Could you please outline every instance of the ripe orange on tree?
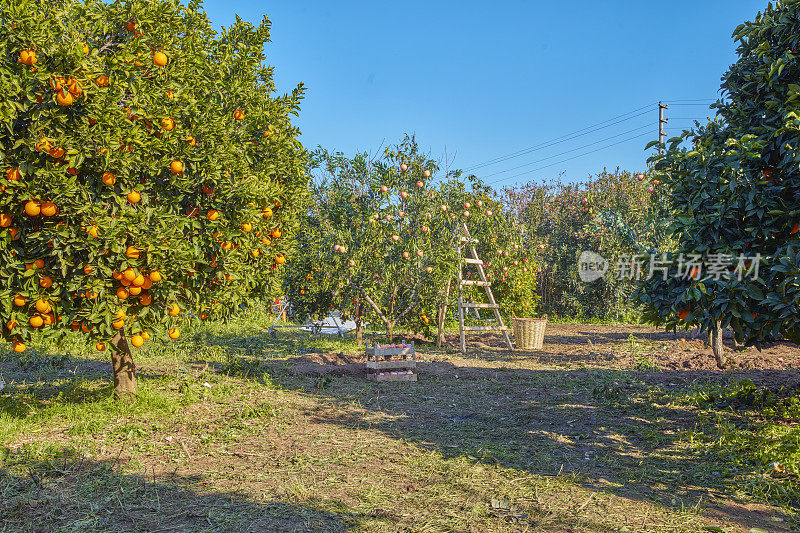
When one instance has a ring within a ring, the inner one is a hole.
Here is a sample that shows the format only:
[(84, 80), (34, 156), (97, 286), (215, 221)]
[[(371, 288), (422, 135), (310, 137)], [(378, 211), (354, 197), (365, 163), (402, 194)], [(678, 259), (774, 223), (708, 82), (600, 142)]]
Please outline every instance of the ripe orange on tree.
[[(67, 319), (45, 318), (52, 326), (40, 328), (46, 336), (56, 338), (76, 326), (91, 347), (101, 343), (112, 352), (118, 393), (135, 393), (135, 379), (124, 370), (133, 358), (115, 338), (130, 339), (139, 332), (177, 330), (176, 318), (160, 311), (173, 302), (187, 315), (202, 316), (215, 301), (215, 315), (224, 318), (236, 312), (241, 296), (278, 294), (281, 280), (248, 254), (227, 253), (223, 264), (238, 273), (234, 280), (217, 284), (217, 269), (201, 268), (218, 249), (213, 227), (183, 216), (199, 208), (195, 194), (208, 185), (218, 210), (225, 206), (224, 227), (234, 229), (251, 222), (252, 211), (234, 208), (243, 197), (257, 206), (271, 205), (276, 197), (288, 199), (276, 221), (288, 238), (295, 232), (306, 187), (305, 155), (292, 122), (302, 97), (302, 88), (288, 97), (274, 97), (266, 68), (267, 26), (238, 22), (216, 34), (201, 7), (167, 0), (133, 0), (120, 10), (123, 1), (67, 0), (47, 3), (47, 9), (25, 9), (25, 26), (7, 27), (9, 51), (18, 62), (0, 62), (0, 78), (16, 80), (2, 98), (16, 103), (15, 115), (0, 114), (0, 129), (9, 132), (9, 147), (19, 141), (35, 143), (35, 149), (7, 152), (0, 227), (17, 229), (0, 242), (0, 263), (13, 269), (49, 267), (33, 276), (0, 277), (0, 293), (30, 296), (10, 312), (0, 307), (0, 323), (30, 321), (29, 304), (44, 296)], [(253, 132), (263, 131), (266, 122), (288, 146), (269, 154), (251, 144)], [(27, 325), (3, 332), (3, 341), (28, 343), (33, 329)], [(109, 326), (109, 315), (117, 309), (136, 310), (137, 321), (115, 318)], [(115, 37), (115, 45), (96, 52), (108, 38), (104, 27), (113, 33), (128, 29), (130, 34)], [(284, 238), (278, 252), (289, 253), (293, 243)], [(186, 134), (170, 140), (167, 132), (187, 128)], [(128, 80), (136, 79), (136, 98), (132, 101)], [(208, 132), (214, 132), (213, 143), (197, 143)], [(94, 278), (85, 278), (82, 269), (90, 262)], [(230, 115), (240, 101), (247, 111)], [(227, 44), (234, 36), (238, 46), (234, 53)], [(15, 2), (11, 2), (9, 17), (15, 18)], [(93, 283), (82, 288), (76, 278)], [(109, 102), (128, 102), (120, 107)]]

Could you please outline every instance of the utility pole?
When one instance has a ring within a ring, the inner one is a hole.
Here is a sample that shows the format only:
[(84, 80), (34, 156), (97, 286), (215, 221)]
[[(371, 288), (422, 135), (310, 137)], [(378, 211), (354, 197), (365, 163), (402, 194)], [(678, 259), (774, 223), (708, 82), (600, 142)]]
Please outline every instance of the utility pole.
[(663, 104), (660, 100), (658, 104), (659, 108), (659, 129), (658, 127), (659, 135), (659, 154), (663, 154), (663, 148), (664, 138), (666, 135), (663, 129), (664, 126), (669, 120), (664, 118), (664, 110), (669, 108), (670, 106)]

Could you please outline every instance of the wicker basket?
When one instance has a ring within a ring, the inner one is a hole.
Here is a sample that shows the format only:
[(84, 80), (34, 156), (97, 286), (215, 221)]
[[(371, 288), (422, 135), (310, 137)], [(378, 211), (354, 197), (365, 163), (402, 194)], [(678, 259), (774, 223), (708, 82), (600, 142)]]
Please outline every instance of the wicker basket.
[(515, 340), (517, 349), (537, 350), (542, 349), (543, 345), (545, 329), (547, 324), (547, 316), (540, 318), (513, 318)]

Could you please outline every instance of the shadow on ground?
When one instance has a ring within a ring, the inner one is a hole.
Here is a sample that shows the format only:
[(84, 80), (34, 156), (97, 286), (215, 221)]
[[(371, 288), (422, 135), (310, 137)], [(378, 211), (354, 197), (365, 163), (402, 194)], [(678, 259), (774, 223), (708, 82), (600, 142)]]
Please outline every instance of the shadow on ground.
[(240, 531), (245, 532), (276, 531), (345, 531), (348, 523), (353, 523), (355, 517), (335, 514), (313, 508), (313, 502), (300, 505), (276, 499), (262, 503), (254, 501), (246, 495), (228, 492), (214, 492), (213, 483), (198, 476), (185, 477), (176, 473), (154, 476), (126, 474), (112, 461), (94, 462), (63, 452), (58, 456), (37, 460), (19, 456), (25, 452), (18, 451), (6, 456), (0, 464), (0, 492), (3, 503), (0, 507), (0, 523), (5, 531), (46, 531), (57, 530), (80, 531)]

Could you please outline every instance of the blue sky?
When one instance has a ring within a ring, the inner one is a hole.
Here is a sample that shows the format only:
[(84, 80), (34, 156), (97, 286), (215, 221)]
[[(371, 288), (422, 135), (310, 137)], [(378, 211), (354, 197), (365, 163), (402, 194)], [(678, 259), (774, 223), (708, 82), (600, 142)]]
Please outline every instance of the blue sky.
[[(444, 160), (447, 153), (451, 168), (470, 169), (489, 184), (501, 186), (564, 175), (566, 181), (582, 180), (604, 168), (646, 169), (645, 144), (657, 136), (657, 100), (670, 103), (668, 135), (692, 124), (690, 119), (710, 116), (706, 104), (718, 96), (720, 77), (736, 58), (731, 32), (766, 6), (766, 0), (676, 0), (665, 2), (575, 0), (571, 2), (511, 1), (302, 2), (235, 0), (206, 0), (205, 7), (215, 26), (231, 24), (235, 14), (256, 24), (265, 13), (273, 23), (272, 40), (266, 50), (269, 64), (274, 65), (278, 90), (285, 93), (301, 81), (308, 87), (298, 124), (306, 147), (322, 146), (348, 153), (377, 150), (382, 144), (398, 142), (406, 132), (416, 134), (418, 142), (435, 158)], [(519, 152), (524, 154), (483, 166), (478, 165)], [(576, 131), (566, 142), (550, 143)]]

